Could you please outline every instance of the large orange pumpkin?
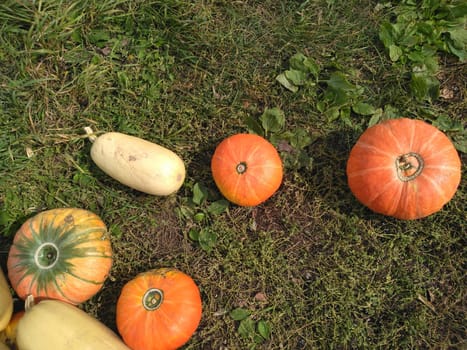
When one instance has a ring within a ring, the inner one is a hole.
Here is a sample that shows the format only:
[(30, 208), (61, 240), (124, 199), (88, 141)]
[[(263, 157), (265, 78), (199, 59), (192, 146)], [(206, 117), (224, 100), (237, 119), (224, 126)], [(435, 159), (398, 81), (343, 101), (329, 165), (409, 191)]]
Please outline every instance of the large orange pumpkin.
[(273, 195), (281, 185), (283, 174), (283, 169), (282, 162), (278, 153), (274, 146), (265, 139), (260, 136), (253, 134), (237, 134), (224, 139), (217, 147), (211, 161), (211, 168), (213, 177), (216, 184), (223, 196), (233, 203), (242, 206), (255, 206), (265, 201)]
[(360, 137), (350, 153), (347, 165), (348, 184), (351, 190), (358, 200), (375, 212), (401, 219), (416, 219), (425, 217), (440, 210), (454, 195), (460, 182), (461, 174), (461, 162), (456, 150), (446, 135), (433, 126), (423, 121), (401, 118), (386, 121), (368, 128)]
[(25, 299), (27, 295), (31, 294), (37, 299), (45, 298), (58, 299), (73, 304), (78, 304), (89, 299), (101, 289), (109, 273), (112, 263), (112, 253), (110, 240), (106, 226), (97, 215), (87, 210), (75, 208), (59, 208), (41, 212), (24, 222), (16, 234), (9, 252), (7, 264), (9, 280), (19, 297)]
[(133, 350), (164, 350), (177, 349), (188, 341), (198, 326), (202, 316), (202, 304), (199, 289), (190, 276), (176, 269), (170, 268), (162, 268), (148, 271), (138, 275), (123, 287), (117, 302), (116, 313), (116, 324), (119, 332), (126, 344)]

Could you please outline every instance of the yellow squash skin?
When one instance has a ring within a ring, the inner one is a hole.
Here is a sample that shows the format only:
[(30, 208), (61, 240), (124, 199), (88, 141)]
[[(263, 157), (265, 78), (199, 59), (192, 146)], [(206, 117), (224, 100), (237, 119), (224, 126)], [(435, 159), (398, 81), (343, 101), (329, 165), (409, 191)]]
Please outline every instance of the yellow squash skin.
[(182, 185), (185, 178), (186, 172), (184, 163), (180, 157), (173, 152), (161, 146), (143, 139), (128, 135), (116, 132), (110, 132), (102, 135), (95, 139), (91, 148), (91, 157), (97, 166), (108, 175), (123, 184), (139, 191), (154, 195), (162, 196), (166, 196), (176, 192)]
[(11, 318), (13, 311), (13, 300), (10, 291), (8, 283), (4, 274), (0, 268), (0, 331), (6, 328)]
[(18, 349), (23, 350), (130, 350), (116, 334), (99, 321), (77, 307), (61, 301), (55, 300), (44, 300), (27, 309), (25, 313), (18, 323), (16, 338)]

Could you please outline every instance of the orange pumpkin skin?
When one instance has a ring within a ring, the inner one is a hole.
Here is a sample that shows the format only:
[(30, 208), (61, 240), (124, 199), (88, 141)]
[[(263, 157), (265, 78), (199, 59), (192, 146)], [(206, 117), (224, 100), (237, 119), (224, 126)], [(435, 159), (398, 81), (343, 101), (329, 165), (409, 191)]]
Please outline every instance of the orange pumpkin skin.
[(461, 162), (457, 152), (453, 145), (446, 135), (433, 126), (423, 121), (401, 118), (386, 121), (368, 128), (360, 137), (350, 153), (346, 169), (349, 187), (359, 201), (375, 212), (401, 219), (406, 219), (410, 220), (425, 217), (438, 211), (454, 196), (461, 179)]
[(202, 313), (202, 304), (199, 289), (191, 277), (176, 269), (170, 268), (162, 268), (141, 273), (124, 286), (118, 299), (116, 309), (116, 324), (119, 332), (126, 344), (133, 350), (166, 350), (177, 349), (188, 341), (199, 325)]
[(272, 144), (260, 136), (253, 134), (236, 134), (225, 139), (218, 145), (211, 160), (211, 169), (214, 181), (222, 194), (226, 198), (233, 203), (242, 206), (255, 206), (269, 199), (278, 189), (282, 183), (283, 173), (283, 168), (281, 159), (277, 151)]
[(7, 266), (10, 283), (20, 298), (25, 299), (27, 295), (31, 294), (37, 299), (57, 299), (76, 305), (89, 299), (101, 289), (110, 271), (112, 263), (112, 252), (110, 240), (106, 226), (97, 215), (87, 210), (75, 208), (59, 208), (40, 212), (26, 221), (16, 233), (8, 257)]

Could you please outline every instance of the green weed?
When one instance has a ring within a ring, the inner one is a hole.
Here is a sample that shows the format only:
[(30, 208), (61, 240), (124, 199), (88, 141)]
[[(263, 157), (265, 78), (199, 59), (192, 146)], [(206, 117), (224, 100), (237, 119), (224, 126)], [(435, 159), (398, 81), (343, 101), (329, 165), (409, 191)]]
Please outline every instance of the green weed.
[(380, 29), (379, 37), (388, 51), (391, 61), (407, 65), (411, 73), (410, 88), (415, 97), (420, 100), (434, 100), (439, 97), (440, 83), (436, 76), (438, 72), (438, 51), (450, 53), (458, 57), (460, 61), (465, 61), (466, 57), (467, 33), (465, 26), (465, 16), (467, 7), (464, 3), (457, 1), (448, 2), (444, 1), (415, 1), (409, 0), (398, 3), (392, 10), (395, 17), (395, 22), (383, 22)]

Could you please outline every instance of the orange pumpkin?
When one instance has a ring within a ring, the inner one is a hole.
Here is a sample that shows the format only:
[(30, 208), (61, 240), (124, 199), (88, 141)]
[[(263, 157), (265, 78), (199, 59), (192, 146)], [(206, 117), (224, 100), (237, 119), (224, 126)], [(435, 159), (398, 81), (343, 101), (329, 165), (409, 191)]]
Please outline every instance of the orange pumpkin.
[(211, 168), (213, 177), (216, 184), (223, 196), (233, 203), (242, 206), (255, 206), (265, 201), (273, 195), (281, 185), (283, 174), (283, 168), (281, 159), (277, 151), (272, 144), (260, 136), (253, 134), (237, 134), (224, 139), (217, 147), (211, 161)]
[(106, 226), (97, 215), (84, 209), (70, 208), (59, 208), (41, 212), (26, 221), (16, 233), (9, 252), (7, 264), (9, 278), (12, 286), (20, 298), (25, 299), (27, 295), (31, 294), (37, 299), (45, 298), (58, 299), (73, 304), (78, 304), (87, 300), (100, 290), (109, 273), (112, 263), (112, 253), (110, 240)]
[(180, 271), (172, 268), (162, 268), (145, 272), (138, 275), (123, 287), (117, 302), (116, 313), (116, 324), (119, 332), (126, 344), (133, 350), (163, 350), (176, 349), (188, 341), (198, 326), (201, 319), (202, 309), (201, 299), (199, 290), (192, 278)]
[(386, 121), (368, 128), (360, 137), (350, 153), (347, 165), (347, 174), (349, 187), (358, 200), (375, 212), (401, 219), (416, 219), (425, 217), (438, 211), (454, 196), (461, 179), (461, 162), (456, 150), (446, 135), (433, 126), (423, 121), (401, 118)]

